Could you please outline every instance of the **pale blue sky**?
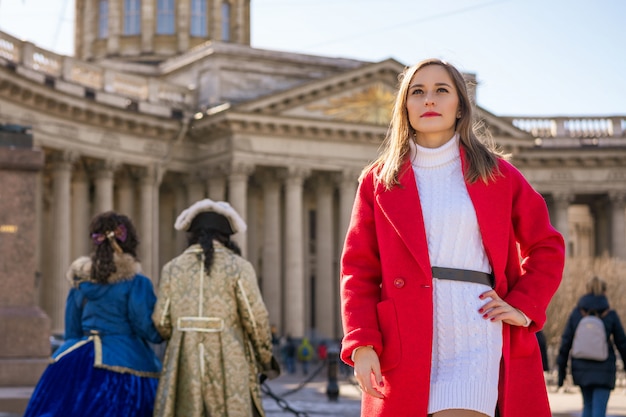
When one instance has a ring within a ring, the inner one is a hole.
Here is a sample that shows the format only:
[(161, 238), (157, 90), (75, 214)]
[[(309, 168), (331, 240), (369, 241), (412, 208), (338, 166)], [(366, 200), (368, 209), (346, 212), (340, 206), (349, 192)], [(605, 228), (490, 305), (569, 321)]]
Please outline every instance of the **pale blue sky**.
[[(407, 65), (428, 57), (436, 57), (448, 60), (463, 71), (477, 74), (478, 82), (478, 105), (498, 115), (535, 115), (539, 116), (570, 115), (626, 115), (626, 1), (622, 0), (422, 0), (251, 0), (252, 46), (265, 49), (376, 61), (393, 58)], [(0, 0), (0, 30), (59, 53), (72, 55), (74, 0)]]

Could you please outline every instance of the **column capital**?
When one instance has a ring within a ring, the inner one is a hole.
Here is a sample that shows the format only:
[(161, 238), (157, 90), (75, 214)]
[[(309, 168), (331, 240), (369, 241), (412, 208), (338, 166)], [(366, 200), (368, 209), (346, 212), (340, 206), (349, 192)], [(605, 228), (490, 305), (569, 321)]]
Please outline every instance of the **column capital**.
[(212, 164), (206, 167), (203, 171), (207, 177), (223, 177), (227, 175), (229, 171), (230, 165), (225, 162), (220, 162), (222, 163)]
[(260, 167), (256, 169), (255, 178), (264, 190), (265, 189), (278, 186), (282, 180), (286, 175), (282, 170), (274, 168), (266, 167)]
[(96, 178), (113, 178), (116, 171), (120, 168), (121, 164), (118, 160), (114, 159), (107, 159), (103, 160), (97, 160), (89, 164), (89, 168), (93, 173)]
[(347, 168), (333, 175), (333, 178), (338, 186), (342, 187), (347, 186), (351, 187), (358, 183), (358, 180), (361, 170), (354, 168)]
[(626, 192), (622, 191), (610, 191), (608, 194), (609, 199), (612, 204), (621, 205), (623, 205), (622, 206), (626, 204)]
[(313, 177), (312, 175), (313, 184), (318, 191), (321, 190), (327, 189), (332, 186), (336, 183), (335, 179), (336, 173), (328, 172), (317, 172)]
[(255, 165), (250, 163), (244, 162), (232, 162), (229, 167), (228, 176), (232, 178), (232, 177), (239, 176), (247, 177), (253, 173), (255, 169)]
[(556, 204), (569, 204), (573, 202), (574, 200), (574, 194), (570, 192), (564, 191), (562, 192), (553, 192), (552, 195), (553, 198)]
[(65, 150), (63, 151), (55, 151), (49, 154), (48, 158), (53, 165), (54, 169), (66, 169), (71, 170), (74, 163), (79, 160), (80, 156), (78, 152), (69, 150)]
[(311, 174), (311, 169), (306, 167), (289, 166), (282, 176), (283, 181), (288, 185), (302, 185), (305, 179), (307, 179)]

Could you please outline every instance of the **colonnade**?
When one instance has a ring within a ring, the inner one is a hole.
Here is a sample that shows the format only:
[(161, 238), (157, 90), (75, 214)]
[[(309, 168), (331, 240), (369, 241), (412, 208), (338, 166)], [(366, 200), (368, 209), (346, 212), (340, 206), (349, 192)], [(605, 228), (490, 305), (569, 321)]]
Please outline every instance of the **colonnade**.
[(250, 164), (237, 164), (205, 170), (191, 174), (169, 172), (159, 178), (156, 169), (85, 158), (71, 152), (49, 151), (47, 157), (47, 165), (41, 176), (39, 193), (42, 197), (38, 210), (40, 236), (38, 249), (41, 280), (39, 287), (40, 306), (51, 316), (53, 333), (62, 333), (64, 306), (69, 286), (65, 276), (69, 265), (75, 258), (89, 254), (88, 226), (92, 216), (100, 212), (113, 209), (129, 215), (133, 220), (140, 236), (139, 256), (144, 272), (157, 286), (161, 266), (185, 249), (186, 243), (184, 233), (174, 231), (173, 226), (176, 216), (191, 203), (206, 197), (216, 200), (227, 200), (248, 222), (248, 232), (234, 236), (246, 256), (255, 267), (272, 322), (282, 333), (300, 337), (313, 332), (320, 337), (337, 337), (341, 334), (338, 299), (338, 268), (341, 246), (348, 223), (357, 185), (358, 170), (325, 172), (299, 167), (263, 167)]
[[(348, 226), (357, 184), (358, 170), (319, 171), (301, 166), (272, 167), (252, 163), (222, 164), (192, 173), (170, 172), (161, 175), (156, 167), (129, 166), (112, 161), (92, 160), (70, 152), (48, 152), (46, 170), (42, 175), (41, 188), (39, 256), (41, 273), (40, 304), (51, 317), (53, 332), (62, 333), (64, 307), (68, 286), (65, 276), (69, 264), (75, 258), (89, 253), (88, 226), (93, 214), (112, 209), (130, 215), (138, 230), (140, 238), (139, 256), (145, 273), (157, 285), (161, 267), (186, 247), (185, 235), (172, 229), (176, 216), (191, 203), (206, 197), (216, 200), (227, 200), (248, 222), (248, 232), (235, 236), (246, 257), (255, 267), (272, 322), (282, 334), (334, 338), (342, 336), (339, 309), (339, 259), (344, 236)], [(626, 259), (626, 193), (608, 192), (592, 196), (556, 190), (545, 194), (553, 223), (568, 243), (568, 256), (598, 256), (604, 254)], [(582, 223), (571, 216), (571, 207), (588, 205), (589, 219)]]

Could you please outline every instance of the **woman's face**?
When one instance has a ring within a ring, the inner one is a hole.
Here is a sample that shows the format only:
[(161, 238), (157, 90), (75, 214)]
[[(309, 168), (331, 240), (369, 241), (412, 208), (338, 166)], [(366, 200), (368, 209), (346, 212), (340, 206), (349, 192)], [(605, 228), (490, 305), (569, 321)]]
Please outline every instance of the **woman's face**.
[(419, 145), (430, 148), (439, 147), (454, 136), (457, 117), (459, 113), (459, 100), (457, 90), (452, 79), (444, 67), (433, 63), (422, 68), (415, 73), (409, 84), (406, 105), (410, 124), (416, 133), (416, 140)]

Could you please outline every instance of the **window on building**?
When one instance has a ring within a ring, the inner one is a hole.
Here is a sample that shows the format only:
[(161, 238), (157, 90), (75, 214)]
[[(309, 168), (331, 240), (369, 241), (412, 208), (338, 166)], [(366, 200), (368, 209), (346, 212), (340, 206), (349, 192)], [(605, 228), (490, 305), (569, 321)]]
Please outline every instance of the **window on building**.
[(101, 39), (106, 38), (108, 35), (108, 0), (100, 0), (99, 3), (98, 27), (98, 37)]
[(224, 41), (231, 41), (230, 36), (231, 30), (230, 32), (231, 20), (231, 6), (229, 2), (223, 1), (221, 8), (221, 39)]
[(157, 7), (157, 34), (175, 34), (175, 17), (174, 0), (158, 0)]
[(192, 0), (191, 5), (191, 19), (190, 32), (191, 36), (202, 37), (206, 37), (208, 32), (207, 23), (207, 4), (206, 0)]
[(124, 0), (124, 35), (136, 35), (140, 34), (141, 26), (141, 0)]

